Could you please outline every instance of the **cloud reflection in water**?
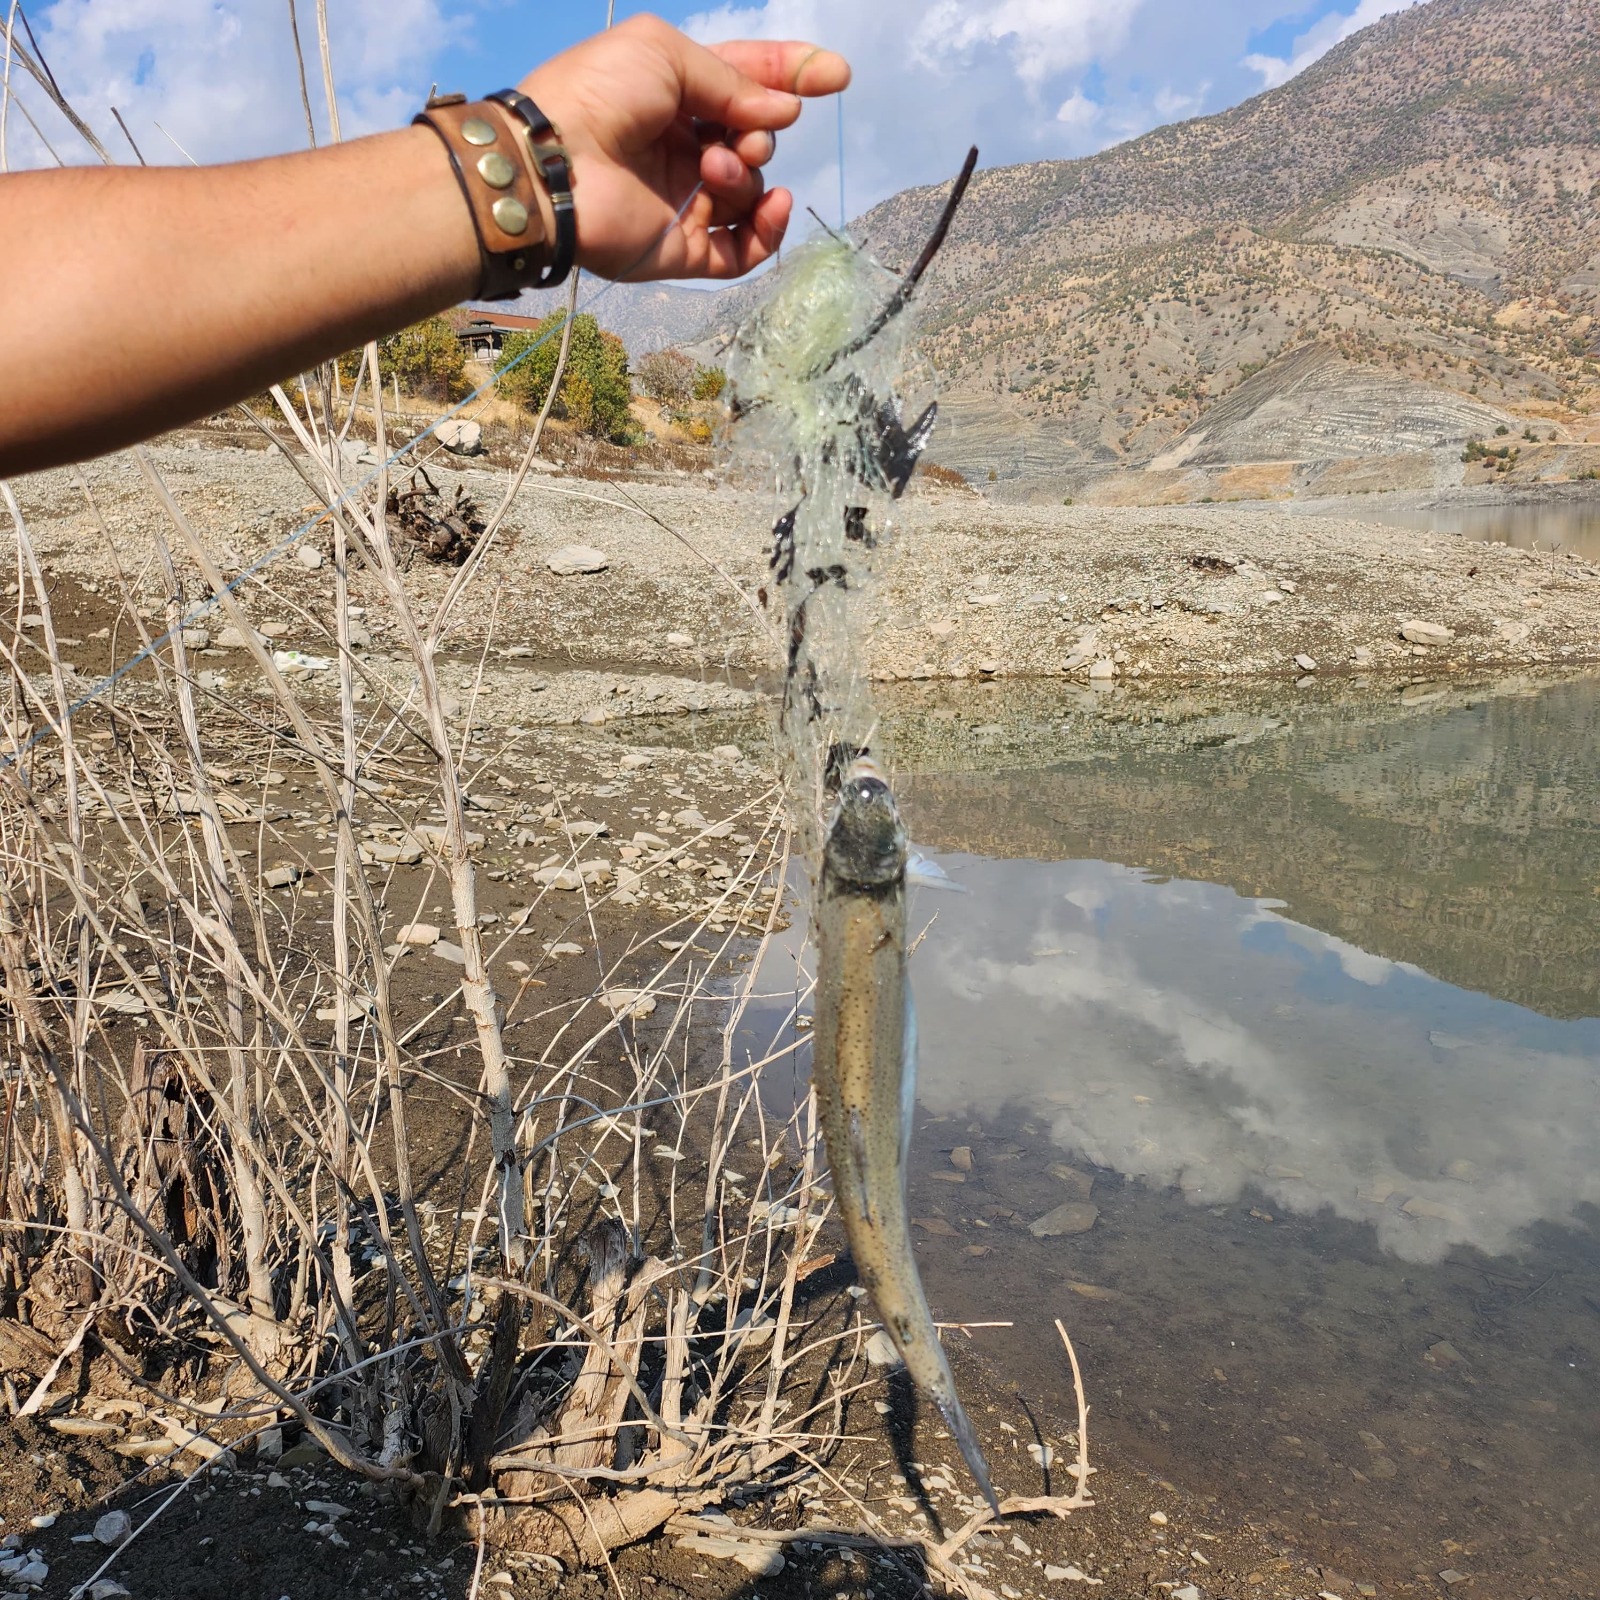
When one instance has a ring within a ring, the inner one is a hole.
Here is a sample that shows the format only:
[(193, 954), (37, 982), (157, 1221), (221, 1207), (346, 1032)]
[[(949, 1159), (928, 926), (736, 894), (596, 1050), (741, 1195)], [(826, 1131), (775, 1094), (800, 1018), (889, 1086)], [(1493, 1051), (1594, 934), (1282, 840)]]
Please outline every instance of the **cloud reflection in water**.
[(1232, 1202), (1252, 1188), (1292, 1212), (1331, 1211), (1375, 1226), (1381, 1245), (1406, 1260), (1434, 1261), (1462, 1242), (1501, 1254), (1531, 1222), (1568, 1219), (1580, 1203), (1600, 1203), (1600, 1020), (1561, 1022), (1448, 984), (1283, 917), (1280, 902), (1247, 899), (1214, 884), (1153, 880), (1132, 869), (1095, 861), (1048, 863), (944, 857), (972, 895), (942, 904), (914, 964), (922, 1053), (918, 1099), (933, 1113), (987, 1113), (1022, 1105), (1047, 1122), (1063, 1149), (1151, 1184), (1177, 1186), (1196, 1205)]

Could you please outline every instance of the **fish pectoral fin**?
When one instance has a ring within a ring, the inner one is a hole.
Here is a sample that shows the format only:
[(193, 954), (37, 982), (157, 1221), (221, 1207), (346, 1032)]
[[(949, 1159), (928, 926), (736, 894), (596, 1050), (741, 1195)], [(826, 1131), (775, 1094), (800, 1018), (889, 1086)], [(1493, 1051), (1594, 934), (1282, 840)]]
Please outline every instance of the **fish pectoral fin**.
[(867, 1144), (861, 1110), (851, 1109), (848, 1118), (849, 1157), (853, 1168), (854, 1190), (864, 1211), (871, 1212), (870, 1190), (868, 1182), (868, 1164)]

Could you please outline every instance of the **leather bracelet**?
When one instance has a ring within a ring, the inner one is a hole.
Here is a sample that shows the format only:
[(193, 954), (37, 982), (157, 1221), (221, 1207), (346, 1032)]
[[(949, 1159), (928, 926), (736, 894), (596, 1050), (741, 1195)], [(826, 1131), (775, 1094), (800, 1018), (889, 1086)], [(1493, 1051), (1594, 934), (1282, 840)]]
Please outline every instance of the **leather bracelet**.
[(476, 299), (488, 300), (514, 299), (528, 286), (544, 286), (550, 279), (551, 254), (533, 174), (529, 171), (519, 125), (497, 104), (467, 102), (464, 95), (435, 95), (412, 121), (430, 126), (444, 144), (469, 211), (478, 240), (483, 273)]
[(486, 98), (503, 106), (521, 120), (528, 132), (533, 161), (554, 209), (556, 231), (551, 264), (535, 284), (541, 288), (553, 287), (564, 281), (573, 266), (577, 241), (572, 169), (568, 153), (552, 123), (529, 97), (514, 89), (503, 89), (492, 93)]

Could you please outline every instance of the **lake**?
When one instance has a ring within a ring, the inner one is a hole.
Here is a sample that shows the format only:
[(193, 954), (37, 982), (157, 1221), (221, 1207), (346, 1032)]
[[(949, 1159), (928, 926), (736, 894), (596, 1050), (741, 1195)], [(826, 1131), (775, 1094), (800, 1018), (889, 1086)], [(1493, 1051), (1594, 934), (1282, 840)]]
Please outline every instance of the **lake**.
[(1600, 498), (1590, 502), (1552, 501), (1541, 503), (1452, 506), (1429, 509), (1402, 508), (1385, 505), (1381, 497), (1374, 497), (1370, 506), (1355, 501), (1345, 504), (1334, 514), (1456, 536), (1478, 542), (1502, 542), (1513, 547), (1549, 553), (1572, 553), (1586, 560), (1600, 560)]
[[(1600, 684), (1593, 679), (1237, 693), (1200, 689), (1141, 696), (1036, 684), (902, 692), (890, 701), (886, 729), (914, 836), (968, 892), (914, 894), (920, 1073), (911, 1188), (924, 1279), (941, 1316), (1014, 1319), (982, 1346), (1024, 1393), (1069, 1393), (1049, 1323), (1064, 1318), (1082, 1356), (1099, 1436), (1171, 1480), (1251, 1506), (1302, 1548), (1383, 1592), (1454, 1567), (1487, 1595), (1600, 1594), (1600, 1015)], [(1086, 1196), (1099, 1215), (1081, 1235), (1036, 1239), (1025, 1226), (1063, 1200)], [(773, 986), (793, 985), (794, 946), (771, 958)], [(951, 1166), (955, 1145), (972, 1148), (971, 1172)]]

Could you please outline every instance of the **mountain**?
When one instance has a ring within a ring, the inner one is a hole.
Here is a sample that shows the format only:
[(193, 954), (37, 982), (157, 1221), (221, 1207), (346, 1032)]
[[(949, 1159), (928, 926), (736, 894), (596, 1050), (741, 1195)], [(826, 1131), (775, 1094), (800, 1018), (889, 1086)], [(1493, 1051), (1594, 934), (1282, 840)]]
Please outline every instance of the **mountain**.
[[(1247, 463), (1258, 493), (1437, 484), (1491, 475), (1570, 475), (1600, 453), (1576, 448), (1600, 422), (1600, 222), (1600, 0), (1430, 0), (1356, 33), (1291, 81), (1218, 115), (1172, 125), (1083, 160), (1042, 162), (980, 171), (921, 293), (922, 351), (938, 372), (946, 420), (933, 451), (945, 463), (1028, 490), (1107, 497), (1202, 498)], [(903, 267), (922, 247), (945, 191), (907, 190), (869, 211), (852, 230), (886, 264)], [(1521, 454), (1463, 467), (1462, 444), (1504, 429)], [(712, 331), (724, 332), (762, 291), (759, 284), (716, 296)]]

